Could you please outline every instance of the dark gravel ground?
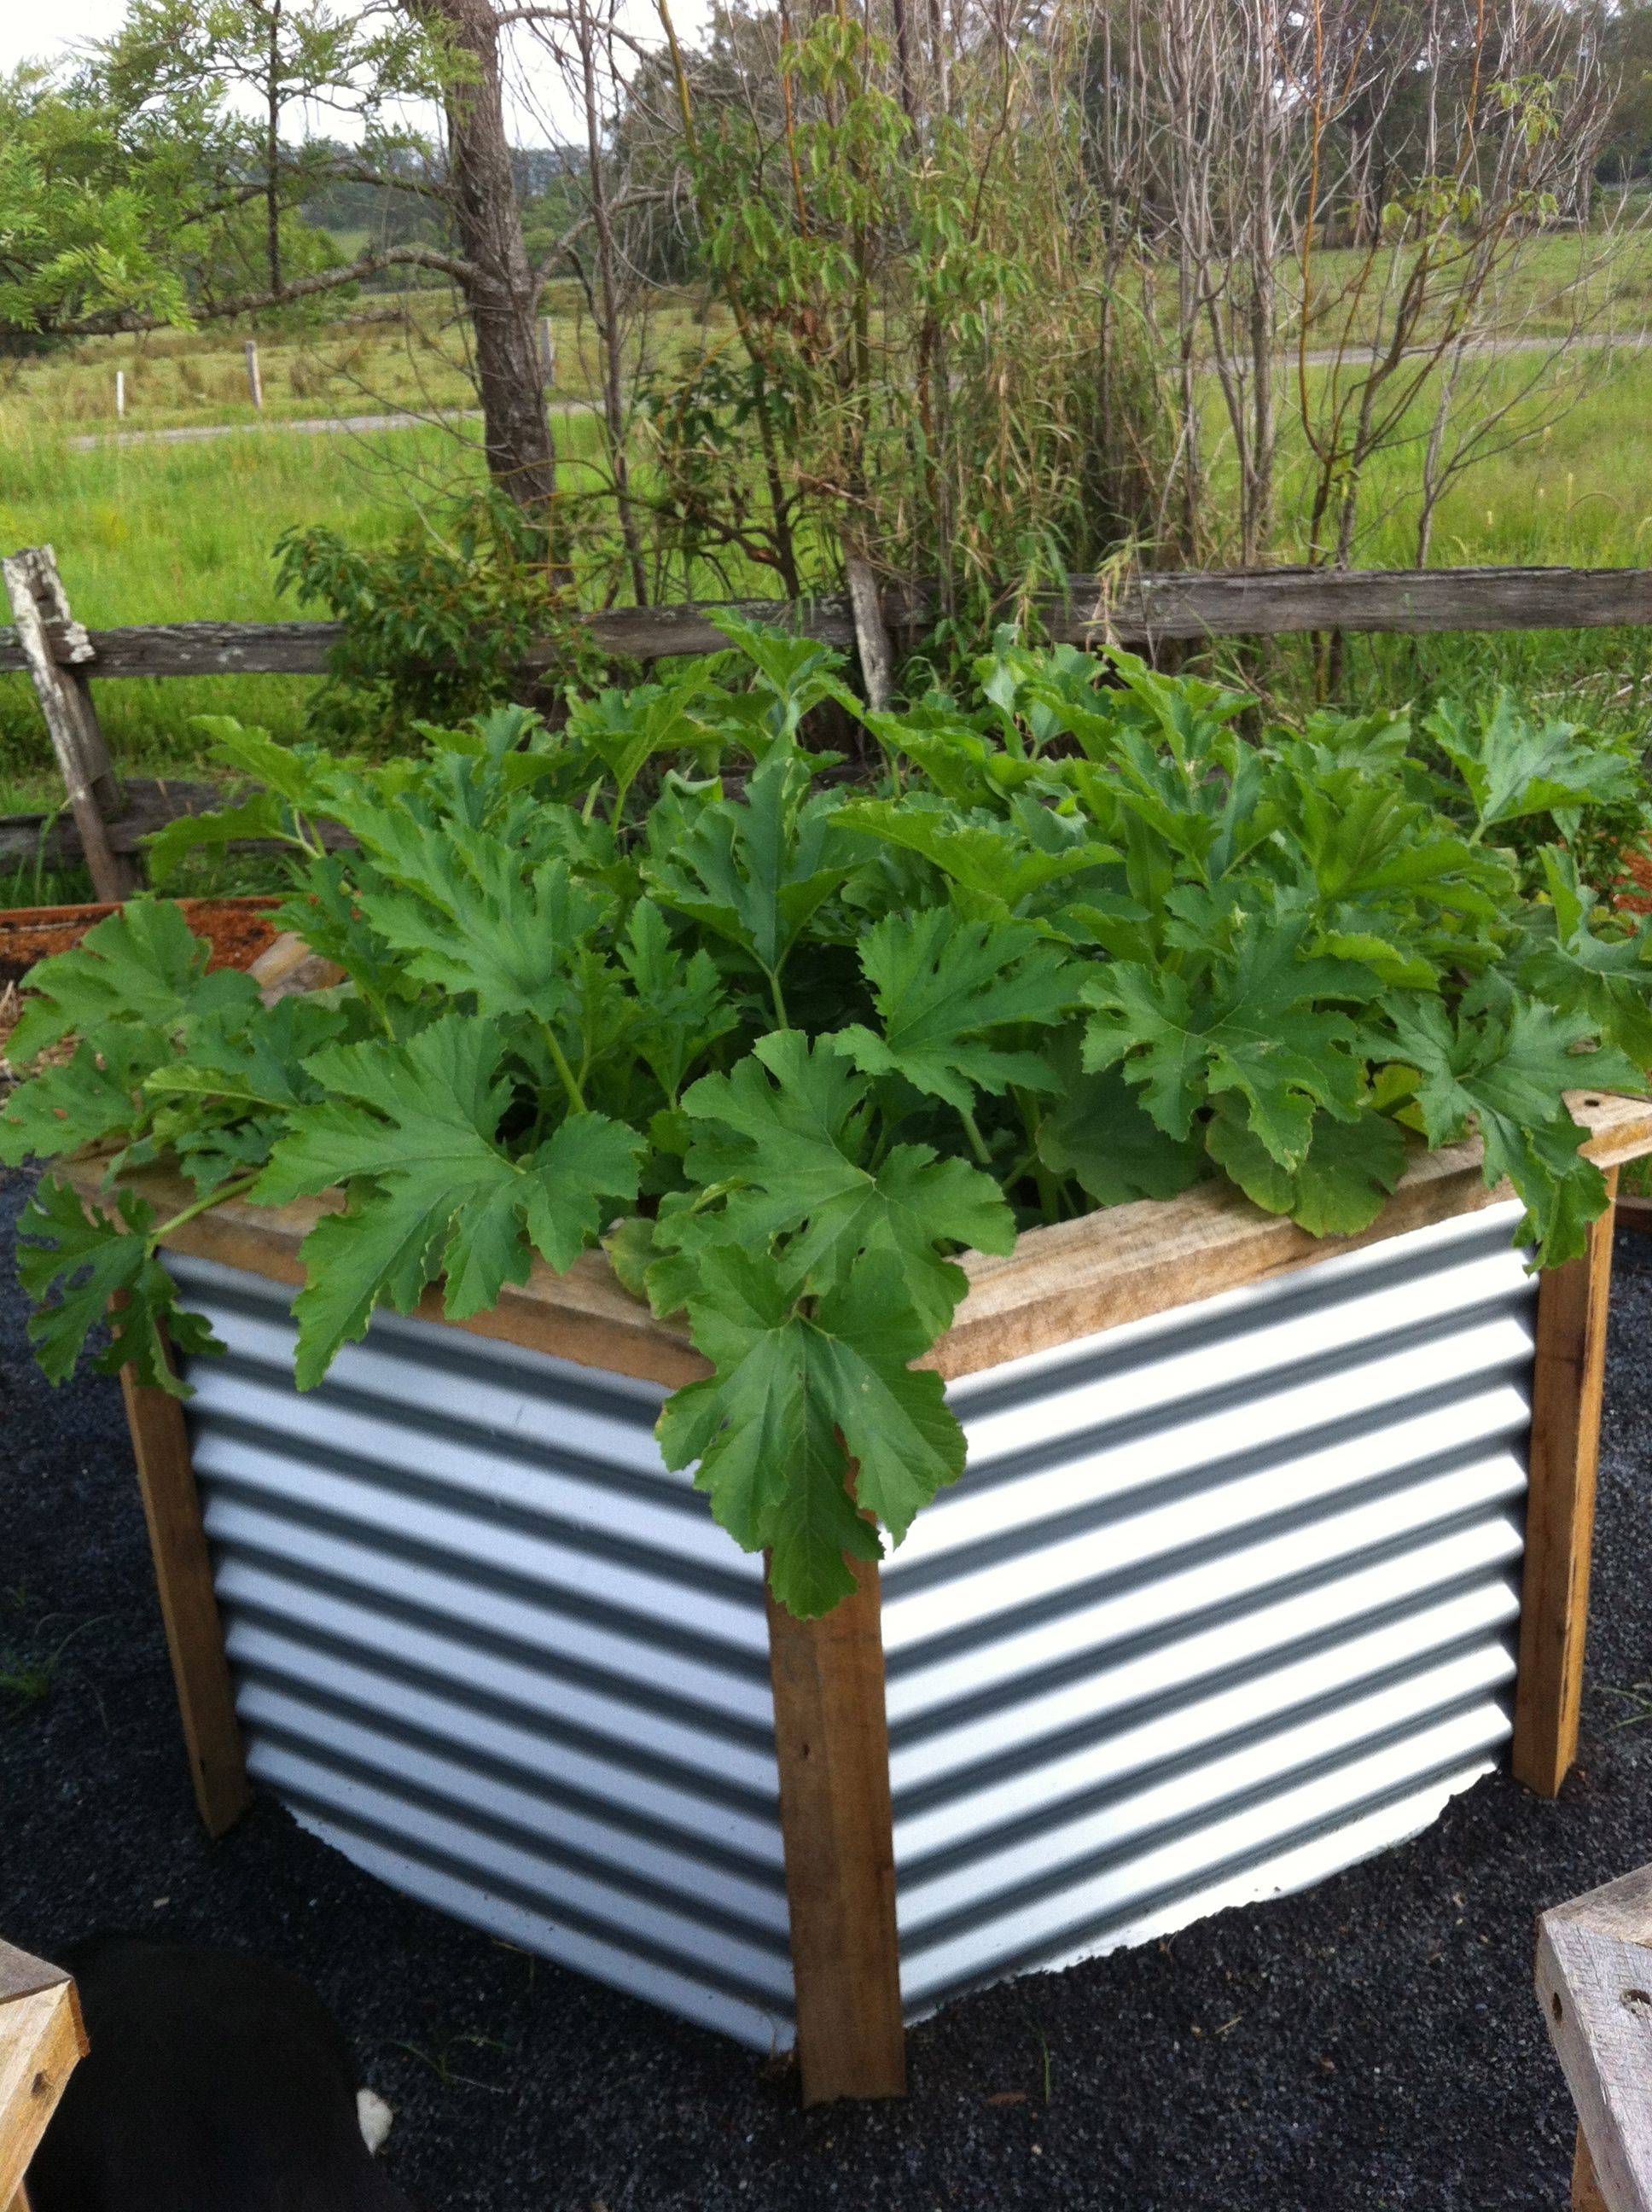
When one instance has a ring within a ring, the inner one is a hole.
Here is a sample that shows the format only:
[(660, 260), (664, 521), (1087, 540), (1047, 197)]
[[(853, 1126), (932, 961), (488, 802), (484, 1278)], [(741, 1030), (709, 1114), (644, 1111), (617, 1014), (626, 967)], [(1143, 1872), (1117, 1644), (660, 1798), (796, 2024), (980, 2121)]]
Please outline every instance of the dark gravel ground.
[[(640, 2212), (1045, 2207), (1327, 2212), (1325, 2208), (1546, 2208), (1564, 2205), (1573, 2118), (1529, 1989), (1534, 1911), (1652, 1857), (1652, 1725), (1620, 1727), (1637, 1681), (1652, 1699), (1652, 1242), (1620, 1237), (1606, 1415), (1593, 1644), (1582, 1759), (1557, 1807), (1537, 1802), (1502, 1776), (1477, 1786), (1420, 1838), (1297, 1898), (1206, 1920), (1167, 1942), (1004, 1986), (955, 2004), (911, 2036), (912, 2096), (903, 2106), (797, 2112), (792, 2081), (720, 2039), (477, 1935), (382, 1889), (265, 1802), (219, 1844), (205, 1842), (192, 1810), (117, 1387), (98, 1377), (53, 1394), (33, 1370), (9, 1268), (0, 1286), (0, 1652), (56, 1661), (48, 1690), (0, 1723), (0, 1930), (46, 1956), (99, 1924), (255, 1949), (298, 1970), (323, 1992), (358, 2044), (365, 2075), (398, 2109), (386, 2159), (430, 2212)], [(21, 1183), (0, 1187), (0, 1248), (8, 1252)]]

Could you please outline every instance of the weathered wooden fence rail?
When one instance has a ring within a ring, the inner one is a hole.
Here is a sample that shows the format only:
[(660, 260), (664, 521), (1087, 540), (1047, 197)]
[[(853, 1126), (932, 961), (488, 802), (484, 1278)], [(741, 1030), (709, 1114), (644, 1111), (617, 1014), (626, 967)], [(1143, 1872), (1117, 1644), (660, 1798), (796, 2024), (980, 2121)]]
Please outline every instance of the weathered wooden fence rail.
[[(71, 801), (68, 817), (0, 817), (0, 865), (88, 860), (100, 898), (121, 898), (131, 890), (143, 837), (178, 814), (200, 811), (209, 794), (189, 784), (128, 783), (121, 803), (91, 703), (90, 680), (265, 674), (319, 676), (326, 672), (343, 625), (316, 622), (164, 623), (89, 632), (71, 617), (49, 546), (18, 554), (5, 563), (7, 586), (21, 626), (0, 629), (0, 672), (29, 673), (36, 685)], [(1053, 640), (1088, 647), (1106, 641), (1145, 647), (1224, 638), (1333, 632), (1397, 635), (1652, 625), (1652, 569), (1497, 568), (1339, 572), (1314, 568), (1134, 575), (1072, 574), (1065, 591), (1038, 600), (1040, 620)], [(726, 642), (712, 617), (729, 608), (859, 653), (874, 700), (886, 689), (890, 641), (919, 635), (937, 610), (932, 587), (914, 584), (876, 586), (868, 571), (857, 577), (858, 596), (823, 595), (795, 602), (766, 599), (593, 612), (576, 617), (586, 634), (610, 655), (646, 662), (719, 651)], [(525, 654), (527, 672), (555, 666), (561, 647), (548, 638)]]
[[(1066, 593), (1040, 599), (1040, 617), (1054, 640), (1083, 645), (1109, 638), (1128, 644), (1333, 631), (1407, 635), (1652, 624), (1652, 569), (1496, 568), (1336, 572), (1317, 569), (1147, 574), (1126, 580), (1075, 574)], [(234, 674), (321, 675), (343, 629), (336, 623), (201, 623), (143, 625), (84, 633), (79, 649), (61, 629), (54, 639), (62, 659), (98, 679)], [(715, 652), (725, 646), (708, 603), (672, 607), (612, 610), (577, 618), (592, 639), (615, 656), (648, 660)], [(847, 595), (823, 595), (795, 603), (770, 599), (728, 602), (743, 614), (787, 626), (849, 650), (857, 638)], [(895, 635), (921, 628), (935, 607), (929, 590), (902, 586), (883, 590), (884, 618)], [(28, 667), (15, 629), (0, 629), (0, 673)], [(529, 667), (550, 665), (558, 649), (551, 641), (528, 654)]]

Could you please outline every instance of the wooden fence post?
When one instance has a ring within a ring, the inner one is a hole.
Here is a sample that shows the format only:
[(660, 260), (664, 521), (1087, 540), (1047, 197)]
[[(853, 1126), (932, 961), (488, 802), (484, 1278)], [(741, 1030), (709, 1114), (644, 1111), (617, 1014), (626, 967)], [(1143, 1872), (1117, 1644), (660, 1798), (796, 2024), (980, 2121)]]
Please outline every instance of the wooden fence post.
[(245, 341), (246, 364), (250, 398), (254, 408), (262, 412), (264, 406), (264, 394), (257, 340), (250, 337)]
[(252, 1798), (183, 1409), (179, 1401), (158, 1387), (138, 1383), (130, 1364), (121, 1370), (121, 1378), (164, 1625), (195, 1794), (203, 1825), (214, 1838), (224, 1833), (248, 1808)]
[[(113, 851), (105, 817), (119, 811), (119, 797), (106, 741), (96, 717), (84, 665), (95, 656), (85, 629), (74, 622), (50, 545), (21, 551), (0, 562), (20, 646), (41, 706), (97, 898), (115, 902), (125, 899), (138, 884), (138, 871), (130, 857)], [(60, 662), (58, 638), (68, 659)]]
[(803, 2103), (808, 2106), (840, 2097), (890, 2097), (905, 2094), (905, 2031), (901, 2003), (879, 1577), (876, 1563), (853, 1561), (858, 1589), (823, 1619), (801, 1622), (768, 1597), (768, 1626)]
[[(1586, 1255), (1540, 1279), (1533, 1387), (1530, 1467), (1513, 1752), (1513, 1772), (1527, 1787), (1545, 1797), (1557, 1795), (1576, 1753), (1587, 1626), (1614, 1216), (1612, 1204), (1590, 1229)], [(1614, 1199), (1618, 1172), (1613, 1167), (1606, 1175)]]
[(877, 577), (868, 562), (845, 550), (844, 564), (863, 682), (868, 705), (875, 711), (884, 711), (890, 701), (893, 681), (893, 653)]

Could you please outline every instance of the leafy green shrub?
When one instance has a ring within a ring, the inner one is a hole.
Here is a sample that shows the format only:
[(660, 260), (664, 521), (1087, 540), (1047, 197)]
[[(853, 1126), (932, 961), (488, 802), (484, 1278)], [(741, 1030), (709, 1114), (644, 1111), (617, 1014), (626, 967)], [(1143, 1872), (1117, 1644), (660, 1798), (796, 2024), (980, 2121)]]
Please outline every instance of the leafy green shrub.
[[(0, 1115), (0, 1158), (107, 1147), (108, 1218), (91, 1218), (69, 1182), (46, 1180), (27, 1215), (20, 1263), (46, 1372), (65, 1376), (117, 1291), (126, 1293), (105, 1359), (167, 1384), (157, 1326), (198, 1351), (205, 1325), (178, 1311), (160, 1246), (177, 1222), (231, 1195), (273, 1205), (343, 1189), (307, 1237), (297, 1376), (309, 1388), (382, 1303), (407, 1312), (439, 1278), (453, 1318), (485, 1310), (540, 1257), (558, 1270), (598, 1241), (661, 1316), (681, 1313), (714, 1371), (668, 1401), (659, 1437), (743, 1546), (771, 1550), (776, 1592), (800, 1613), (828, 1609), (849, 1587), (843, 1554), (871, 1557), (962, 1468), (964, 1443), (935, 1375), (910, 1366), (944, 1331), (967, 1284), (958, 1251), (1007, 1252), (1022, 1229), (1223, 1176), (1317, 1234), (1357, 1233), (1373, 1222), (1417, 1148), (1481, 1135), (1488, 1182), (1510, 1179), (1542, 1261), (1574, 1256), (1606, 1194), (1561, 1096), (1569, 1085), (1641, 1089), (1652, 1054), (1652, 933), (1600, 911), (1566, 839), (1634, 792), (1620, 756), (1517, 713), (1437, 716), (1425, 759), (1403, 714), (1331, 715), (1246, 741), (1241, 696), (1115, 655), (1109, 684), (1085, 656), (999, 645), (967, 706), (938, 693), (907, 712), (865, 717), (888, 763), (874, 788), (803, 742), (806, 718), (826, 701), (858, 713), (823, 649), (728, 623), (750, 679), (735, 690), (707, 667), (575, 702), (557, 733), (506, 708), (374, 771), (226, 725), (220, 750), (262, 789), (227, 817), (169, 830), (156, 848), (162, 866), (201, 837), (274, 836), (293, 854), (287, 922), (348, 973), (339, 989), (264, 1009), (247, 977), (214, 974), (174, 906), (140, 900), (35, 971), (14, 1056), (79, 1036), (74, 1062), (36, 1076)], [(179, 1170), (195, 1195), (167, 1223), (120, 1173), (156, 1161)], [(1541, 823), (1540, 896), (1527, 896), (1506, 840)]]
[(543, 537), (508, 498), (490, 490), (465, 499), (443, 517), (422, 514), (387, 546), (368, 550), (350, 544), (332, 530), (315, 526), (287, 532), (276, 544), (277, 584), (301, 605), (340, 620), (344, 630), (309, 716), (316, 732), (351, 745), (383, 745), (404, 739), (425, 720), (457, 721), (521, 696), (524, 659), (533, 642), (560, 635), (569, 670), (581, 665), (577, 640), (545, 565)]

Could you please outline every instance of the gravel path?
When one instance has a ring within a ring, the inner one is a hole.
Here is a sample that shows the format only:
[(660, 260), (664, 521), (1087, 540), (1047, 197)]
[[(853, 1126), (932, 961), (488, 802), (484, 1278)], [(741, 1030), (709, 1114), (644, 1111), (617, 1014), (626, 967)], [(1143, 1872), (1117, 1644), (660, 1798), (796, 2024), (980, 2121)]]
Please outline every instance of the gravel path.
[[(1558, 1807), (1539, 1804), (1501, 1776), (1479, 1785), (1418, 1840), (1297, 1898), (1207, 1920), (1162, 1943), (961, 2001), (913, 2033), (908, 2103), (798, 2114), (789, 2079), (721, 2040), (469, 1931), (377, 1887), (265, 1802), (218, 1845), (203, 1840), (186, 1781), (118, 1395), (101, 1377), (53, 1394), (32, 1367), (9, 1264), (0, 1274), (0, 1650), (61, 1656), (50, 1693), (0, 1722), (0, 1932), (46, 1955), (97, 1925), (120, 1925), (260, 1950), (308, 1977), (356, 2039), (366, 2075), (398, 2110), (386, 2157), (430, 2212), (475, 2206), (490, 2212), (942, 2212), (1059, 2207), (1060, 2212), (1354, 2212), (1389, 2206), (1412, 2212), (1556, 2212), (1565, 2202), (1573, 2119), (1529, 1990), (1534, 1912), (1652, 1856), (1652, 1723), (1620, 1729), (1625, 1689), (1652, 1676), (1652, 1239), (1619, 1238), (1603, 1463), (1594, 1641), (1582, 1759)], [(0, 1185), (0, 1249), (8, 1253), (22, 1180)]]

